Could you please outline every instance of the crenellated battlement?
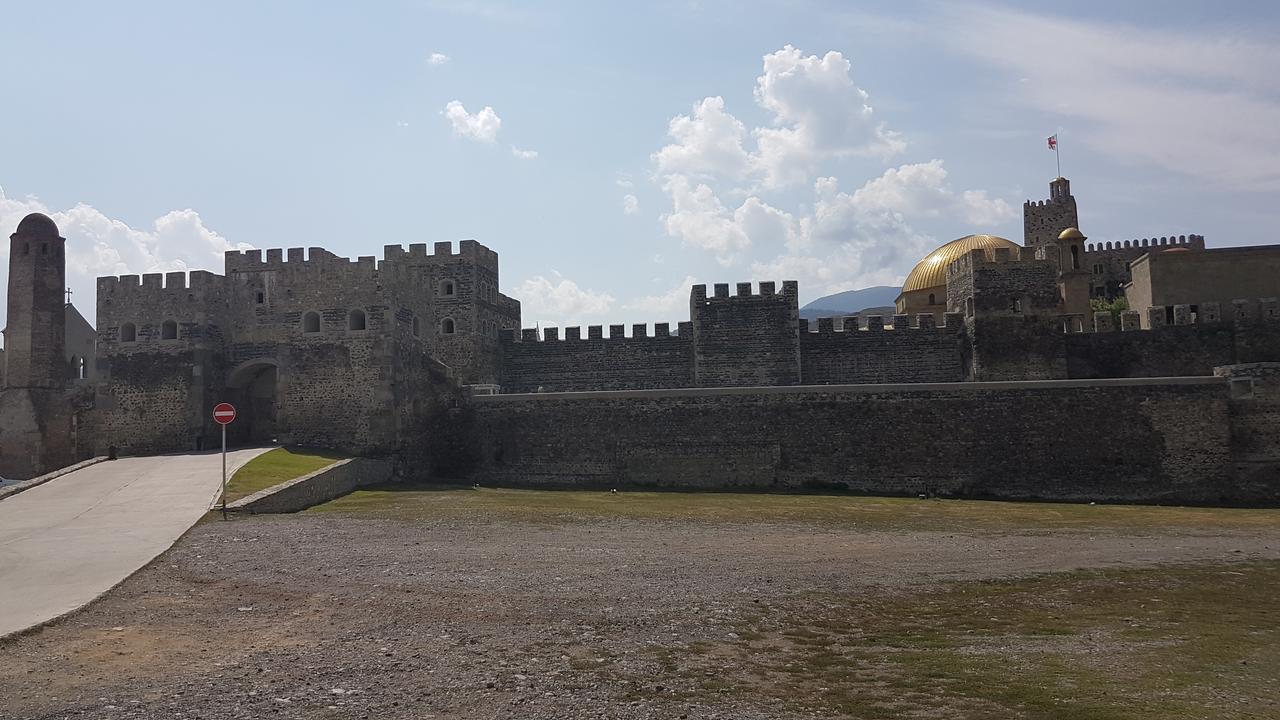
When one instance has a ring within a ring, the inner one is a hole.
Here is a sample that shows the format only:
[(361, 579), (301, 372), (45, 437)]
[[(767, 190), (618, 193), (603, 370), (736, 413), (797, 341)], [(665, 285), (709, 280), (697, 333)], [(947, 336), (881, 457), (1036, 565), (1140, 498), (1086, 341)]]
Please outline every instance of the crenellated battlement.
[(1191, 235), (1164, 236), (1121, 241), (1090, 243), (1086, 244), (1086, 252), (1103, 252), (1119, 250), (1141, 250), (1151, 248), (1184, 247), (1193, 250), (1205, 250), (1205, 240), (1203, 235), (1189, 234)]
[(803, 334), (842, 337), (851, 337), (867, 334), (902, 332), (945, 332), (950, 334), (963, 327), (963, 313), (944, 313), (944, 323), (939, 326), (933, 313), (918, 313), (914, 317), (903, 314), (890, 315), (888, 324), (884, 316), (876, 315), (867, 315), (865, 325), (857, 315), (817, 318), (815, 322), (803, 318), (798, 321), (799, 332)]
[(153, 296), (159, 293), (202, 292), (216, 288), (221, 288), (225, 277), (208, 271), (194, 270), (189, 272), (179, 271), (164, 273), (149, 273), (141, 275), (130, 275), (98, 277), (96, 281), (98, 295), (101, 300), (128, 295), (144, 295)]
[(564, 342), (570, 343), (587, 341), (650, 340), (662, 341), (669, 340), (689, 340), (692, 336), (692, 322), (685, 321), (677, 324), (677, 333), (672, 333), (670, 323), (653, 323), (653, 334), (648, 333), (648, 324), (639, 323), (630, 325), (630, 334), (627, 334), (628, 325), (621, 324), (608, 325), (608, 335), (604, 334), (606, 326), (598, 325), (587, 326), (586, 336), (583, 335), (581, 326), (571, 326), (563, 328), (563, 337), (559, 327), (512, 329), (506, 329), (501, 334), (501, 339), (505, 342), (547, 343)]
[(336, 265), (345, 266), (373, 263), (373, 257), (361, 258), (355, 262), (319, 247), (301, 248), (277, 248), (264, 250), (260, 249), (253, 249), (242, 251), (227, 251), (224, 255), (225, 274), (288, 270), (296, 270), (306, 268), (328, 268)]
[(393, 263), (404, 262), (412, 264), (428, 264), (461, 261), (469, 261), (496, 273), (498, 269), (498, 253), (474, 240), (461, 240), (455, 253), (452, 241), (435, 242), (429, 253), (426, 243), (409, 244), (407, 251), (403, 245), (384, 245), (383, 262)]
[(692, 302), (698, 302), (732, 300), (751, 298), (776, 297), (798, 298), (798, 281), (783, 281), (780, 293), (774, 281), (760, 281), (758, 285), (758, 292), (752, 293), (752, 282), (738, 282), (735, 286), (735, 293), (731, 296), (729, 283), (717, 283), (713, 285), (713, 294), (708, 297), (706, 284), (695, 285), (691, 287), (690, 296)]

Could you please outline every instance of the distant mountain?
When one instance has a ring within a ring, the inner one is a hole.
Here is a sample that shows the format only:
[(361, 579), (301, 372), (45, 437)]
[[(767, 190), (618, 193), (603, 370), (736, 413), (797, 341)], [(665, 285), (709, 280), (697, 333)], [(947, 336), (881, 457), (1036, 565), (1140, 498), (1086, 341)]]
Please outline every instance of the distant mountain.
[(875, 286), (869, 288), (847, 291), (819, 298), (807, 304), (800, 309), (800, 317), (808, 319), (854, 315), (870, 309), (887, 310), (890, 315), (897, 297), (900, 293), (900, 288), (889, 286)]

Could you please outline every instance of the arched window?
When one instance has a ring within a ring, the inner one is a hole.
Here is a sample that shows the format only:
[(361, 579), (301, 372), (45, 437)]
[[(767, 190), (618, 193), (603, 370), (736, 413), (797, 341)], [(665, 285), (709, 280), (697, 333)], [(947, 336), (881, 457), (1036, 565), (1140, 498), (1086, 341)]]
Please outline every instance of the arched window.
[(136, 342), (136, 326), (132, 323), (124, 323), (120, 328), (120, 342)]
[(412, 319), (412, 333), (414, 337), (418, 337), (420, 334), (420, 325), (419, 318), (415, 315)]
[(1071, 245), (1072, 269), (1080, 269), (1079, 246), (1075, 245)]
[(444, 297), (454, 297), (456, 294), (456, 286), (453, 280), (442, 280), (440, 283), (440, 290), (439, 294)]
[(366, 329), (366, 317), (364, 311), (359, 309), (355, 309), (350, 312), (348, 322), (348, 329), (354, 331), (362, 331)]
[(79, 360), (76, 369), (78, 379), (87, 379), (87, 364), (85, 358), (81, 357)]
[(935, 305), (936, 301), (935, 294), (931, 293), (930, 293), (928, 297), (928, 304), (931, 305)]
[(161, 340), (176, 340), (178, 336), (177, 322), (173, 320), (167, 320), (162, 323), (161, 330)]
[(441, 333), (447, 335), (451, 335), (455, 333), (455, 321), (451, 318), (446, 318), (441, 321)]
[(314, 311), (304, 313), (302, 327), (304, 333), (316, 333), (320, 332), (321, 326), (319, 313)]

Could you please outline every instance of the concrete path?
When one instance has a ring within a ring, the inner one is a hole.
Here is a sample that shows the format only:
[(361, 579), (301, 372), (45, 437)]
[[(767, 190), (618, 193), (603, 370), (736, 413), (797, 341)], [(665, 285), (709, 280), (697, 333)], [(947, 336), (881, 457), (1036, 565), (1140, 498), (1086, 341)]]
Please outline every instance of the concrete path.
[[(92, 465), (0, 501), (0, 637), (40, 624), (83, 606), (111, 588), (166, 550), (205, 513), (220, 490), (220, 452), (121, 459)], [(229, 451), (228, 474), (268, 448)]]

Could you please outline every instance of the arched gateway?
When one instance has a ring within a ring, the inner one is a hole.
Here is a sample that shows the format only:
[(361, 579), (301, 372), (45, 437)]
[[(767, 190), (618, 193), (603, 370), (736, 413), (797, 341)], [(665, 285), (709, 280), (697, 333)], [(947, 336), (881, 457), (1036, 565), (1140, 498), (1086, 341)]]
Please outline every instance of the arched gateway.
[(276, 438), (278, 401), (277, 396), (278, 364), (276, 360), (268, 358), (257, 358), (240, 363), (228, 374), (226, 386), (232, 396), (229, 401), (237, 407), (237, 421), (228, 427), (228, 439), (234, 443), (264, 444), (272, 441)]

